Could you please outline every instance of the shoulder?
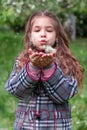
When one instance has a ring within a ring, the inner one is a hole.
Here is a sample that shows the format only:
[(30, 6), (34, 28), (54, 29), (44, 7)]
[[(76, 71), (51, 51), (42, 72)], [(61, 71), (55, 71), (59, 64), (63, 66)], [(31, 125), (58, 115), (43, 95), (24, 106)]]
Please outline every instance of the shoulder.
[(14, 68), (17, 69), (19, 68), (20, 59), (20, 55), (16, 57), (14, 63)]

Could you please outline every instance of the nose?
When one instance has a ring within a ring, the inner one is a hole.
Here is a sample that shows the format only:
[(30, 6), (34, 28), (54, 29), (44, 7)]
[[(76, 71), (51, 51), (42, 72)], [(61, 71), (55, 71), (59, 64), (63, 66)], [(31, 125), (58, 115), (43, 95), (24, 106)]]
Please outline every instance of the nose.
[(46, 31), (45, 30), (41, 30), (41, 37), (46, 37)]

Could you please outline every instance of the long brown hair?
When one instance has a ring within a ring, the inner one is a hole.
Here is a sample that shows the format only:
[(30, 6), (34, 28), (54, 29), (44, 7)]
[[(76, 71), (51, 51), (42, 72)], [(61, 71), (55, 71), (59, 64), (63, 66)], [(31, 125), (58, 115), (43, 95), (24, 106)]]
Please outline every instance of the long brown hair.
[(54, 23), (53, 21), (54, 26), (57, 36), (58, 43), (55, 44), (57, 44), (56, 46), (57, 52), (56, 56), (57, 55), (56, 61), (57, 63), (60, 67), (64, 73), (66, 75), (70, 75), (76, 78), (77, 78), (79, 85), (82, 89), (83, 85), (84, 77), (84, 70), (82, 66), (80, 64), (77, 58), (74, 56), (69, 47), (69, 41), (65, 32), (64, 31), (63, 26), (62, 26), (60, 21), (58, 17), (51, 12), (47, 11), (37, 11), (39, 12), (35, 12), (29, 19), (26, 25), (25, 30), (25, 39), (24, 46), (25, 44), (25, 49), (21, 54), (19, 60), (19, 69), (21, 69), (26, 63), (29, 59), (29, 55), (28, 50), (30, 46), (30, 35), (32, 27), (32, 22), (34, 18), (41, 16), (46, 16), (50, 18), (50, 19), (54, 21)]

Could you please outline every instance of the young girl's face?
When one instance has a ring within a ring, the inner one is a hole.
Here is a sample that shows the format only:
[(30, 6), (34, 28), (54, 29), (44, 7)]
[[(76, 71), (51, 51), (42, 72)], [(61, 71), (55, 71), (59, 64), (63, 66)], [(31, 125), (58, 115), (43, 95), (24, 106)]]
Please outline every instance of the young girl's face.
[(56, 40), (56, 32), (54, 28), (52, 19), (48, 17), (44, 16), (41, 16), (34, 18), (32, 25), (31, 33), (30, 36), (30, 40), (35, 46), (39, 48), (43, 46), (44, 45), (48, 45), (53, 46)]

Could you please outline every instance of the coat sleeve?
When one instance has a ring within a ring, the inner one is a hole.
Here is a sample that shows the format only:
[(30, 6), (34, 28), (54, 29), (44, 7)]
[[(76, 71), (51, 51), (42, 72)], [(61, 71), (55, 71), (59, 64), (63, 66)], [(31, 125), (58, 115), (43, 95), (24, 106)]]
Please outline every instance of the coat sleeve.
[[(46, 80), (43, 80), (43, 83), (46, 90), (49, 95), (54, 102), (58, 103), (62, 103), (67, 101), (75, 95), (78, 91), (78, 85), (77, 81), (74, 77), (70, 76), (65, 76), (60, 68), (61, 67), (56, 67), (56, 69), (53, 73), (52, 75), (51, 73), (51, 77)], [(46, 75), (45, 72), (43, 73)], [(43, 76), (46, 77), (47, 77), (47, 76)]]
[[(32, 70), (29, 70), (29, 64), (25, 65), (20, 71), (21, 72), (17, 72), (18, 68), (18, 59), (17, 59), (14, 65), (14, 67), (12, 73), (11, 73), (9, 78), (6, 83), (5, 88), (6, 90), (15, 96), (20, 99), (27, 99), (31, 96), (33, 91), (35, 88), (38, 81), (39, 77), (37, 76), (38, 70), (37, 73), (34, 73), (34, 76), (30, 76), (33, 75), (33, 72), (29, 72)], [(36, 75), (36, 79), (35, 77)]]

